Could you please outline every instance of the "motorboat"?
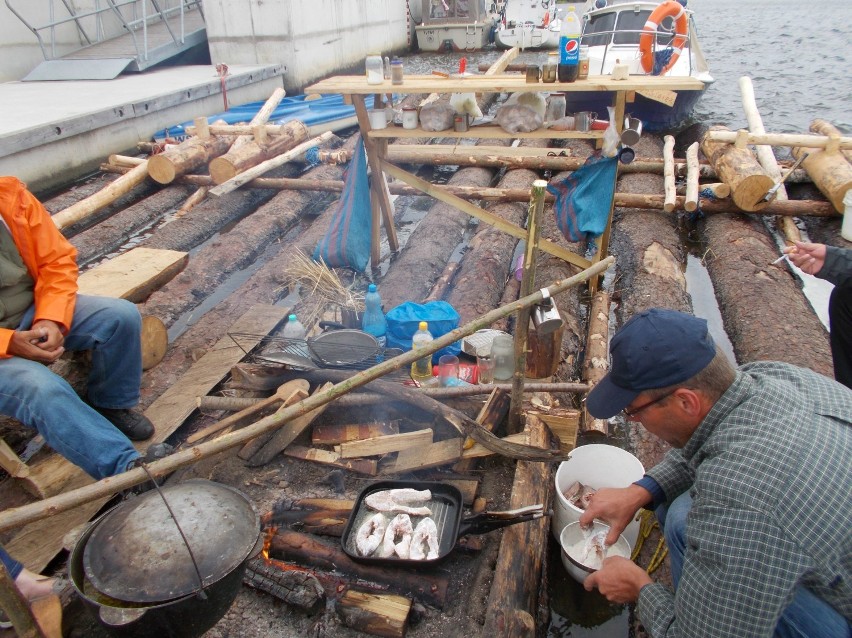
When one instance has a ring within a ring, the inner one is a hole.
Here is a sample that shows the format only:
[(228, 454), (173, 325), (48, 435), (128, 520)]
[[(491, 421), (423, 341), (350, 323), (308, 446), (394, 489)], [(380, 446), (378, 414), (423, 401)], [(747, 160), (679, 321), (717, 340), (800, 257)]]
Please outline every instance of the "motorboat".
[(419, 23), (415, 25), (417, 44), (421, 51), (429, 52), (444, 51), (472, 51), (481, 50), (493, 40), (496, 23), (496, 4), (482, 0), (416, 0), (421, 3), (419, 19), (413, 10), (412, 15)]
[[(698, 41), (693, 12), (686, 7), (686, 0), (594, 0), (583, 14), (583, 33), (580, 44), (589, 47), (589, 75), (611, 75), (616, 65), (627, 65), (629, 75), (664, 75), (678, 77), (693, 77), (704, 83), (705, 90), (714, 81)], [(677, 129), (687, 124), (694, 108), (704, 91), (678, 91), (672, 105), (636, 93), (635, 101), (627, 105), (627, 112), (633, 117), (642, 120), (644, 129), (650, 132)], [(566, 94), (568, 112), (591, 111), (605, 119), (607, 104), (604, 92), (570, 92)]]
[(522, 50), (527, 48), (540, 49), (555, 49), (559, 47), (560, 27), (561, 23), (558, 17), (556, 6), (556, 0), (509, 0), (498, 24), (495, 33), (495, 44), (500, 48), (508, 49), (513, 47), (517, 47)]

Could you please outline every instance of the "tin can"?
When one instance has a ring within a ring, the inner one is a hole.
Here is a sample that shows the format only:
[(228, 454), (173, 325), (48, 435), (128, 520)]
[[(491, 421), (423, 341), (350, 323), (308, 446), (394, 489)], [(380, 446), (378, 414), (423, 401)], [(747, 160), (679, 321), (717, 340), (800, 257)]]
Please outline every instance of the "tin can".
[(456, 114), (454, 117), (454, 130), (457, 132), (467, 132), (469, 129), (469, 115), (466, 113), (462, 114)]
[(589, 67), (590, 63), (589, 58), (589, 47), (585, 45), (581, 45), (579, 49), (579, 64), (578, 79), (586, 79), (589, 74)]

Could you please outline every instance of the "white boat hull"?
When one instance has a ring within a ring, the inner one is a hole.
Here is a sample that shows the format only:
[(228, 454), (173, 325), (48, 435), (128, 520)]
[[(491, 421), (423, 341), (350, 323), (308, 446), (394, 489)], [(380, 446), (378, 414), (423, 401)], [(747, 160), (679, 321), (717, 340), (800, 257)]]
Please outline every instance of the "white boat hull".
[(423, 52), (452, 51), (473, 51), (483, 49), (488, 43), (492, 25), (481, 23), (455, 24), (450, 23), (438, 25), (419, 25), (415, 27), (418, 46)]
[(543, 27), (524, 25), (510, 28), (506, 27), (498, 29), (495, 34), (495, 43), (499, 48), (508, 49), (516, 47), (522, 50), (527, 48), (538, 49), (557, 49), (559, 44), (559, 31)]

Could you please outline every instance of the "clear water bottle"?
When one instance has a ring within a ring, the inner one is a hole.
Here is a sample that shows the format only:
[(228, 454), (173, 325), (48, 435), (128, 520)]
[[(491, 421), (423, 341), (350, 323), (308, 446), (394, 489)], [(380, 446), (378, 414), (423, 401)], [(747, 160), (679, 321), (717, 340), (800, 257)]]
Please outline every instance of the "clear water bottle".
[(363, 331), (368, 333), (375, 337), (380, 347), (384, 348), (386, 344), (387, 321), (383, 312), (381, 299), (375, 284), (370, 284), (365, 299), (365, 310), (362, 321), (362, 327)]
[(562, 18), (560, 36), (560, 42), (558, 72), (558, 82), (573, 82), (577, 79), (579, 72), (579, 59), (580, 39), (582, 32), (582, 28), (579, 16), (575, 13), (575, 6), (569, 6), (567, 14)]
[(280, 333), (282, 338), (297, 340), (304, 339), (306, 335), (306, 330), (295, 314), (290, 314), (287, 322)]
[[(411, 377), (415, 380), (420, 382), (432, 380), (432, 355), (429, 354), (413, 362), (411, 368)], [(427, 347), (433, 341), (433, 337), (429, 331), (427, 322), (421, 321), (417, 332), (412, 336), (412, 349), (415, 350)]]

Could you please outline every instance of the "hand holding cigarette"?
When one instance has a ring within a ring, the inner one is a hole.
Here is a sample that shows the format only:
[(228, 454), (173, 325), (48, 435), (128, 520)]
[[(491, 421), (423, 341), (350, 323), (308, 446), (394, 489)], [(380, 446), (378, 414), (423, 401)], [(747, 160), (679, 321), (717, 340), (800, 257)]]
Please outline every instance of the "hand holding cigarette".
[(813, 275), (819, 272), (825, 262), (826, 250), (826, 246), (822, 244), (796, 241), (794, 246), (788, 247), (784, 249), (785, 255), (792, 263), (806, 273)]

